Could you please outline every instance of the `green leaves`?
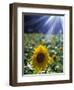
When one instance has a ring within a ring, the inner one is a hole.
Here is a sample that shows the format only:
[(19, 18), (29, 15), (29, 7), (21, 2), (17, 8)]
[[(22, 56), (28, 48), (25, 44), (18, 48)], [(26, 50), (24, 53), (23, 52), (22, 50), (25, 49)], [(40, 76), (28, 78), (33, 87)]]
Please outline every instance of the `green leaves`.
[(24, 70), (24, 74), (33, 74), (33, 70), (28, 67), (25, 67)]

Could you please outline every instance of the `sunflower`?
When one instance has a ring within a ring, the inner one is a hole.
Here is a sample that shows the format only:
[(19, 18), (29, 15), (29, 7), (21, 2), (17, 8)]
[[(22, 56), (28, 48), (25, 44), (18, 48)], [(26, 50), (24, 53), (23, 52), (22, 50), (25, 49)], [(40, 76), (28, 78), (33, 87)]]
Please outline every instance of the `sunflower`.
[(35, 48), (34, 49), (32, 57), (32, 66), (36, 71), (37, 73), (41, 73), (43, 71), (47, 68), (48, 64), (52, 63), (52, 59), (49, 55), (48, 50), (45, 46), (41, 45), (40, 45)]
[(60, 51), (63, 51), (63, 47), (60, 47)]
[(56, 55), (52, 55), (53, 60), (56, 60), (57, 58), (57, 56)]

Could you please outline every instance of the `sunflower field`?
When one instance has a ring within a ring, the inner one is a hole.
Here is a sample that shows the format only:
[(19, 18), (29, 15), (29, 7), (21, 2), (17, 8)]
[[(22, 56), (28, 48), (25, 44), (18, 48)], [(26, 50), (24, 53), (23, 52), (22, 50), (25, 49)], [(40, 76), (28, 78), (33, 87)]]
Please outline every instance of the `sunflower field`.
[(58, 73), (62, 73), (63, 71), (63, 36), (62, 34), (58, 35), (60, 34), (56, 35), (50, 35), (35, 33), (30, 33), (32, 34), (28, 33), (30, 34), (25, 33), (24, 36), (24, 67), (23, 65), (24, 71), (23, 70), (24, 75), (27, 74), (43, 74)]

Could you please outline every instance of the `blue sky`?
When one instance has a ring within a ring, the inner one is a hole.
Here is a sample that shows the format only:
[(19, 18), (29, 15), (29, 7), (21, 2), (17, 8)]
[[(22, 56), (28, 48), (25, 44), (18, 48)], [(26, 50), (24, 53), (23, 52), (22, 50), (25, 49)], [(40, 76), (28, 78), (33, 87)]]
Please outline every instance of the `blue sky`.
[(50, 34), (48, 33), (53, 34), (59, 34), (63, 33), (64, 27), (63, 23), (64, 25), (64, 16), (62, 15), (63, 16), (51, 15), (24, 15), (24, 33), (37, 33)]

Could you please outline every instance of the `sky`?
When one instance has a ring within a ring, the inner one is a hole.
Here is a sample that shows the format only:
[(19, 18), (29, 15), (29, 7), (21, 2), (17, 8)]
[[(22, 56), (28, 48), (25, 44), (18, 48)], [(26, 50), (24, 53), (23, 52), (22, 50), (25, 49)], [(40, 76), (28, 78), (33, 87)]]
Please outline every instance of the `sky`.
[(24, 15), (24, 33), (37, 33), (50, 34), (59, 34), (63, 33), (64, 27), (64, 15), (39, 15), (35, 14), (37, 15), (33, 14), (35, 15), (27, 14), (29, 15)]

